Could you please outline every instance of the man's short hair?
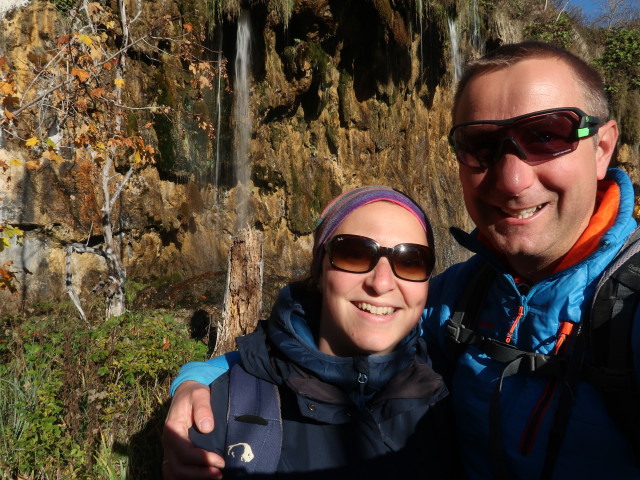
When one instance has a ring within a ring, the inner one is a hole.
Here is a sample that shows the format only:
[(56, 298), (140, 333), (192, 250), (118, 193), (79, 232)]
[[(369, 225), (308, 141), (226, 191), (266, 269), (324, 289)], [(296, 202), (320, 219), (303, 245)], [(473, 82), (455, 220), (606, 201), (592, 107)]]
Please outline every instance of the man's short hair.
[[(471, 79), (479, 75), (511, 66), (523, 60), (535, 58), (536, 59), (553, 58), (563, 61), (573, 70), (577, 84), (581, 90), (585, 102), (586, 114), (599, 117), (603, 122), (609, 118), (609, 108), (602, 77), (596, 69), (579, 57), (564, 49), (551, 44), (539, 41), (525, 41), (520, 43), (508, 44), (503, 45), (480, 58), (470, 62), (466, 67), (457, 85), (452, 112), (454, 117), (462, 92)], [(576, 105), (558, 105), (558, 107), (570, 107)]]

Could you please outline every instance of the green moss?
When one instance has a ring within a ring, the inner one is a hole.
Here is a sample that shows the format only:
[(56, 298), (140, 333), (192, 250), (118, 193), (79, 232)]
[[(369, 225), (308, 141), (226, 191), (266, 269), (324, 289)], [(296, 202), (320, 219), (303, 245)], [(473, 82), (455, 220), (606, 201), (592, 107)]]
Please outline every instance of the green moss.
[(325, 80), (327, 76), (327, 72), (331, 59), (331, 57), (327, 54), (319, 43), (313, 42), (309, 44), (309, 58), (310, 62), (314, 68), (317, 72), (320, 78), (322, 83), (325, 84)]

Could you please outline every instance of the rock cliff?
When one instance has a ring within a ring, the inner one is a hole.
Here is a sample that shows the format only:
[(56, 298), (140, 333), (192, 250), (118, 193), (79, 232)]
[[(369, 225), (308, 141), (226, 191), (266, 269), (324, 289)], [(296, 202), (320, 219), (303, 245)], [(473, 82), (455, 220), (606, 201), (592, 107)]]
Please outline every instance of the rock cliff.
[[(478, 11), (475, 1), (390, 1), (296, 0), (286, 16), (272, 6), (278, 2), (247, 2), (244, 13), (223, 12), (213, 19), (196, 0), (143, 1), (138, 31), (150, 28), (160, 14), (208, 27), (202, 42), (211, 61), (226, 60), (226, 75), (215, 75), (204, 95), (195, 95), (188, 72), (158, 51), (171, 50), (169, 43), (153, 51), (142, 43), (133, 48), (128, 67), (126, 93), (136, 105), (160, 104), (183, 107), (214, 128), (215, 136), (207, 136), (189, 115), (132, 114), (129, 124), (153, 123), (146, 137), (156, 153), (155, 162), (135, 171), (114, 210), (114, 224), (120, 257), (132, 286), (151, 285), (130, 306), (167, 306), (180, 301), (221, 303), (228, 251), (239, 227), (247, 225), (263, 232), (265, 309), (284, 282), (304, 275), (309, 261), (313, 227), (325, 203), (344, 189), (368, 184), (386, 184), (400, 189), (419, 199), (434, 223), (439, 270), (465, 257), (451, 241), (446, 228), (451, 225), (471, 229), (457, 179), (457, 166), (446, 142), (456, 62), (476, 56), (484, 46), (521, 39), (523, 29), (503, 12)], [(96, 165), (76, 157), (30, 169), (26, 166), (32, 154), (23, 143), (4, 138), (0, 158), (8, 167), (0, 173), (0, 224), (9, 223), (25, 229), (24, 247), (12, 246), (0, 254), (14, 263), (19, 279), (18, 297), (1, 292), (2, 312), (65, 298), (65, 246), (73, 242), (100, 243), (100, 194), (95, 187)], [(23, 90), (33, 72), (25, 67), (24, 54), (49, 49), (57, 37), (72, 28), (58, 2), (34, 2), (8, 12), (1, 21), (0, 46), (16, 70), (17, 82)], [(73, 257), (73, 282), (87, 299), (103, 273), (102, 260), (89, 254)], [(240, 113), (242, 89), (247, 89), (246, 111)], [(635, 167), (629, 150), (624, 156), (631, 170)], [(116, 8), (116, 2), (102, 2), (108, 8)], [(246, 76), (242, 62), (249, 66)]]

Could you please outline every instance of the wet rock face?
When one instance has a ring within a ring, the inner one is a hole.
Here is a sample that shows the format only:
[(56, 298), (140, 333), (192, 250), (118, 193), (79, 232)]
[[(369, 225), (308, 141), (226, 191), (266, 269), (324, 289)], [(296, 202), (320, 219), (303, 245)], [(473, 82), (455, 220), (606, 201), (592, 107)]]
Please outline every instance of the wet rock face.
[[(189, 295), (180, 287), (174, 301), (195, 302), (203, 298), (221, 303), (228, 251), (240, 211), (246, 211), (251, 224), (264, 233), (264, 312), (268, 311), (276, 291), (287, 281), (306, 275), (316, 219), (328, 201), (346, 189), (368, 184), (386, 184), (413, 195), (424, 207), (434, 223), (440, 269), (465, 257), (448, 239), (448, 225), (470, 228), (457, 179), (457, 167), (447, 145), (451, 91), (446, 52), (437, 18), (431, 17), (416, 25), (414, 13), (400, 1), (346, 2), (323, 0), (298, 0), (287, 27), (259, 1), (251, 10), (251, 89), (249, 109), (252, 125), (248, 148), (249, 185), (237, 187), (232, 167), (235, 35), (235, 20), (225, 20), (206, 42), (217, 47), (217, 35), (223, 31), (222, 49), (228, 60), (229, 77), (205, 99), (191, 99), (188, 81), (169, 70), (131, 61), (135, 90), (130, 94), (141, 102), (164, 99), (170, 102), (193, 103), (208, 121), (216, 122), (218, 107), (222, 118), (217, 125), (218, 141), (204, 137), (183, 117), (155, 123), (149, 136), (158, 148), (157, 164), (138, 171), (129, 181), (114, 212), (114, 228), (129, 282), (154, 286), (145, 292), (141, 305), (166, 302), (168, 297), (160, 294), (168, 283), (189, 286)], [(64, 299), (65, 245), (72, 242), (101, 243), (101, 193), (90, 180), (95, 173), (92, 163), (68, 162), (32, 171), (21, 165), (0, 172), (0, 221), (24, 226), (27, 230), (24, 247), (11, 247), (0, 254), (19, 270), (20, 296), (3, 299), (2, 310), (15, 309), (33, 302)], [(87, 299), (103, 273), (101, 260), (85, 253), (73, 256), (74, 283)], [(19, 14), (48, 18), (40, 23), (55, 31), (58, 12), (33, 5)], [(13, 145), (5, 145), (1, 158), (28, 158), (28, 153)], [(4, 19), (4, 28), (18, 28), (19, 19)], [(167, 3), (167, 10), (178, 9), (179, 1)], [(212, 178), (213, 165), (217, 165), (218, 177)], [(18, 55), (17, 44), (8, 55)], [(42, 39), (23, 30), (25, 36)]]

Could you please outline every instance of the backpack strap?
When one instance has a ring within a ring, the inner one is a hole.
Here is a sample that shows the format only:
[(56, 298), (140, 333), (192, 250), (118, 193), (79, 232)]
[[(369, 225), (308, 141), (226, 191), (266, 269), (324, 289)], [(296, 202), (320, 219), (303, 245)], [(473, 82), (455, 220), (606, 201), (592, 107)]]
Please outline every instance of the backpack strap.
[(578, 382), (583, 379), (595, 385), (600, 391), (609, 413), (630, 442), (634, 453), (636, 464), (640, 464), (640, 396), (633, 368), (631, 333), (632, 324), (638, 304), (640, 288), (640, 229), (636, 229), (601, 276), (592, 299), (591, 308), (577, 327), (576, 338), (568, 365), (551, 432), (543, 471), (541, 479), (550, 479), (563, 441)]
[(500, 415), (500, 397), (504, 379), (512, 375), (524, 373), (559, 378), (564, 369), (565, 359), (522, 350), (512, 345), (484, 335), (476, 330), (479, 313), (487, 296), (488, 291), (496, 276), (496, 271), (485, 261), (472, 276), (458, 302), (454, 312), (446, 323), (445, 345), (448, 357), (454, 362), (468, 346), (474, 346), (494, 360), (504, 364), (502, 373), (494, 388), (489, 408), (490, 440), (491, 461), (494, 479), (505, 480), (512, 478), (508, 470), (503, 443), (502, 427)]
[(483, 262), (481, 266), (477, 269), (469, 281), (456, 305), (454, 313), (446, 322), (445, 347), (446, 353), (450, 360), (456, 360), (469, 345), (479, 343), (484, 337), (476, 332), (478, 313), (486, 297), (489, 287), (495, 276), (495, 271), (487, 262)]
[(634, 369), (633, 348), (631, 341), (633, 323), (640, 300), (640, 229), (637, 229), (610, 267), (604, 274), (597, 287), (587, 332), (589, 348), (593, 358), (584, 366), (586, 379), (596, 385), (600, 391), (611, 415), (619, 427), (631, 441), (636, 462), (640, 467), (640, 390), (636, 380), (636, 373)]
[(282, 426), (280, 400), (277, 386), (247, 373), (240, 364), (235, 364), (230, 371), (229, 398), (229, 407), (227, 415), (227, 430), (224, 456), (227, 470), (241, 470), (248, 474), (267, 474), (276, 472), (280, 457), (282, 442)]
[(640, 229), (637, 229), (630, 237), (610, 265), (602, 275), (594, 293), (590, 310), (572, 332), (573, 348), (569, 358), (543, 355), (521, 350), (503, 342), (486, 337), (477, 331), (477, 315), (495, 274), (487, 263), (481, 267), (468, 283), (453, 314), (446, 324), (447, 354), (454, 360), (470, 345), (474, 345), (491, 358), (504, 364), (504, 369), (495, 387), (490, 406), (490, 418), (492, 461), (495, 478), (509, 478), (502, 442), (499, 400), (504, 378), (516, 374), (525, 373), (549, 377), (560, 381), (561, 391), (541, 478), (551, 478), (564, 437), (577, 385), (582, 380), (589, 381), (599, 389), (609, 412), (630, 441), (635, 455), (636, 463), (640, 465), (640, 394), (633, 365), (633, 354), (631, 342), (632, 323), (640, 301)]

